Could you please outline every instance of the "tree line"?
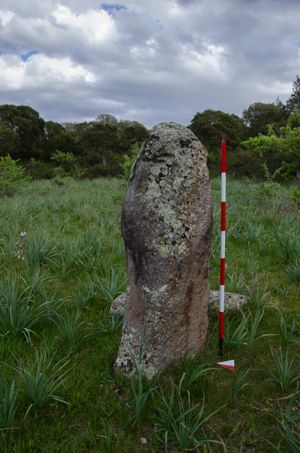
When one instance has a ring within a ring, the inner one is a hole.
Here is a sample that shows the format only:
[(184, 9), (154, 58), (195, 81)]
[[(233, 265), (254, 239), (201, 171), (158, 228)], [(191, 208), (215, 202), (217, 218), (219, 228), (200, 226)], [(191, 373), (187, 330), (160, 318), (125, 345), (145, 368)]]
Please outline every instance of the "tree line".
[(278, 99), (272, 103), (255, 102), (245, 109), (241, 118), (236, 115), (209, 109), (195, 115), (191, 122), (190, 128), (202, 141), (208, 149), (208, 162), (212, 176), (218, 174), (220, 166), (220, 138), (224, 133), (227, 140), (229, 172), (239, 177), (243, 176), (261, 178), (267, 177), (283, 181), (288, 181), (299, 175), (300, 167), (300, 78), (298, 75), (293, 83), (292, 93), (285, 104)]
[(90, 122), (61, 124), (41, 118), (38, 112), (28, 106), (6, 105), (0, 105), (0, 156), (10, 155), (14, 159), (20, 160), (31, 177), (38, 178), (50, 178), (54, 176), (63, 176), (67, 174), (80, 177), (119, 176), (124, 155), (131, 153), (133, 148), (141, 145), (149, 133), (141, 123), (133, 121), (119, 121), (111, 115), (105, 114), (99, 115), (95, 120)]
[[(79, 123), (69, 123), (61, 124), (41, 118), (38, 112), (28, 106), (7, 105), (0, 105), (0, 157), (10, 155), (12, 159), (21, 161), (28, 174), (35, 178), (49, 178), (68, 175), (79, 177), (119, 176), (127, 169), (149, 132), (144, 125), (135, 121), (118, 121), (113, 115), (101, 114), (94, 121)], [(208, 149), (208, 163), (212, 177), (219, 172), (220, 161), (220, 138), (224, 133), (227, 139), (229, 171), (239, 177), (243, 176), (261, 178), (267, 174), (269, 178), (286, 181), (300, 174), (300, 79), (298, 75), (293, 84), (292, 93), (285, 104), (278, 99), (272, 103), (255, 102), (245, 109), (241, 117), (216, 110), (208, 109), (195, 114), (189, 127)]]

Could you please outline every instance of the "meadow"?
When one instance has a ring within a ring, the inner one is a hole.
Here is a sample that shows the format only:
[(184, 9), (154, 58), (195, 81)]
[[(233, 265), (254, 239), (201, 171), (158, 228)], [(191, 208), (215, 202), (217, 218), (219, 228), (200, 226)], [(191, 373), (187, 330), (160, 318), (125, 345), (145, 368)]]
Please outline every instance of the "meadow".
[[(294, 188), (268, 183), (230, 180), (228, 186), (227, 290), (249, 295), (249, 305), (242, 311), (226, 313), (224, 359), (236, 359), (236, 372), (232, 373), (217, 367), (218, 355), (217, 313), (210, 313), (208, 340), (204, 351), (200, 356), (164, 373), (149, 383), (142, 379), (140, 365), (136, 363), (136, 377), (131, 380), (115, 373), (113, 367), (121, 335), (122, 319), (109, 315), (110, 302), (126, 289), (126, 271), (124, 249), (120, 231), (121, 209), (126, 186), (121, 179), (102, 179), (78, 181), (66, 179), (30, 182), (13, 196), (1, 198), (0, 205), (0, 452), (132, 452), (227, 451), (231, 452), (300, 451), (300, 354), (300, 216)], [(214, 228), (210, 277), (211, 287), (218, 290), (219, 272), (219, 180), (213, 180), (214, 208)]]

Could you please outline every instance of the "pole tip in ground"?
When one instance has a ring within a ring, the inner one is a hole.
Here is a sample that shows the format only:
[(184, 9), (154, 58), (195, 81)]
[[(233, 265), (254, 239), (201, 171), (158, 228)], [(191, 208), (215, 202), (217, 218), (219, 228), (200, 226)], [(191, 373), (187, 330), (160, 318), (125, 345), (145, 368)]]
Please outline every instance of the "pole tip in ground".
[(235, 361), (233, 360), (226, 360), (228, 361), (218, 362), (217, 361), (217, 365), (228, 370), (232, 372), (235, 372)]

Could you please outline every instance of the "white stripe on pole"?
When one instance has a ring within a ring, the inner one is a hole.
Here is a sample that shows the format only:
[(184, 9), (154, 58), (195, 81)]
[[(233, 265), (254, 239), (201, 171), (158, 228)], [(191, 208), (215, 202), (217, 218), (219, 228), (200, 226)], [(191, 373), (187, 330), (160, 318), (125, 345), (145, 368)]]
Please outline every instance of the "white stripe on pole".
[(225, 254), (226, 238), (226, 233), (225, 231), (221, 231), (221, 251), (220, 258), (225, 258)]
[(225, 287), (224, 285), (220, 285), (220, 312), (224, 312), (224, 308), (225, 294)]
[(221, 174), (221, 202), (226, 202), (226, 174), (227, 173), (223, 172)]

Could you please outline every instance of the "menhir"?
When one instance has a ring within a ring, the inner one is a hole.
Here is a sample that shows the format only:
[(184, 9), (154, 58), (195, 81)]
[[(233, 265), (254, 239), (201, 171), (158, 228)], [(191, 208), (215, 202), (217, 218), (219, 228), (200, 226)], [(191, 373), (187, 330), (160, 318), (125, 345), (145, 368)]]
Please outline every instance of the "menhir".
[(212, 202), (207, 163), (207, 150), (189, 129), (174, 123), (162, 123), (152, 129), (136, 160), (129, 183), (122, 215), (122, 234), (125, 242), (128, 279), (128, 291), (122, 338), (115, 366), (130, 374), (134, 373), (134, 358), (139, 361), (145, 376), (150, 378), (167, 367), (186, 357), (195, 356), (202, 348), (206, 339), (208, 320), (207, 316), (209, 292), (208, 272), (209, 268), (212, 225)]

